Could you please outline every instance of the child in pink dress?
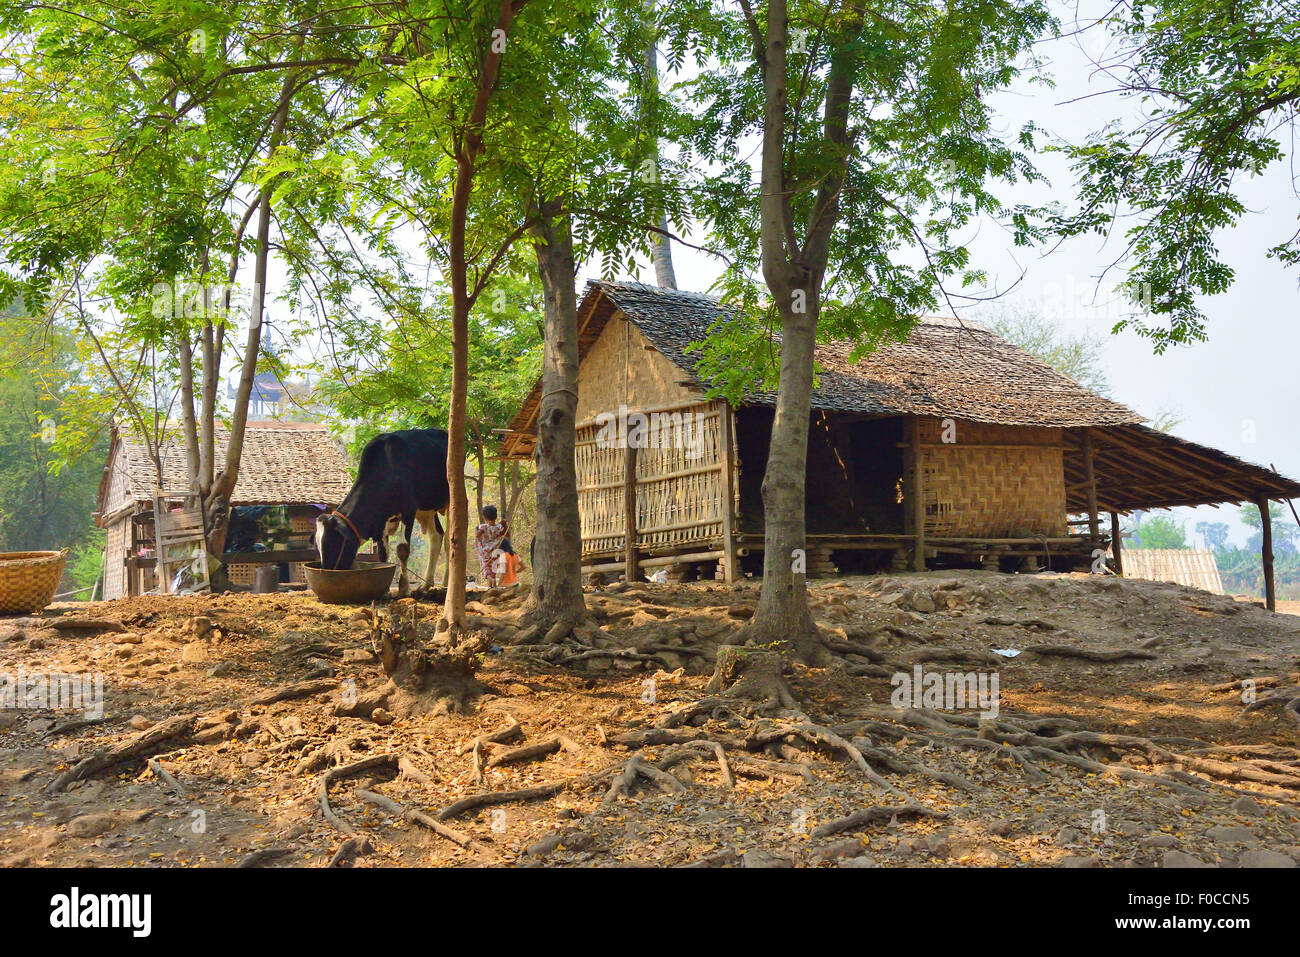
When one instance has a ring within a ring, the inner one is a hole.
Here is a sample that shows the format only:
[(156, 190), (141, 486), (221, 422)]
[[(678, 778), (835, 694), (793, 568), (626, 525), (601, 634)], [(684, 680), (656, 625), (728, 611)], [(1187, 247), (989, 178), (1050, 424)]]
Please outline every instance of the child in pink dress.
[(474, 547), (480, 564), (479, 581), (490, 587), (496, 587), (497, 581), (496, 561), (494, 554), (509, 534), (508, 522), (497, 522), (497, 508), (493, 505), (485, 505), (481, 514), (485, 521), (475, 528)]

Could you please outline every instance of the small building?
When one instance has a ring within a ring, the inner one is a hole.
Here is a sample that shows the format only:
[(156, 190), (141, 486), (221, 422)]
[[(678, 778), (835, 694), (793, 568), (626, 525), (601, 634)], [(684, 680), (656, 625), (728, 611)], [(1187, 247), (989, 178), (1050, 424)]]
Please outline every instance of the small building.
[[(1094, 564), (1096, 549), (1110, 548), (1114, 535), (1103, 532), (1099, 515), (1109, 511), (1113, 530), (1130, 510), (1300, 496), (1300, 484), (1266, 469), (1148, 428), (1135, 411), (1090, 391), (980, 326), (954, 319), (921, 320), (906, 341), (885, 344), (860, 361), (851, 361), (851, 343), (817, 345), (818, 379), (812, 398), (805, 505), (809, 573), (975, 564), (1002, 569), (1042, 564), (1060, 569)], [(669, 567), (672, 577), (712, 571), (725, 581), (760, 569), (764, 537), (761, 488), (776, 400), (775, 392), (748, 393), (738, 407), (707, 396), (690, 346), (732, 313), (710, 296), (635, 283), (589, 282), (579, 306), (579, 376), (576, 460), (585, 569), (598, 574)], [(539, 381), (510, 424), (502, 449), (507, 457), (526, 458), (534, 453), (542, 387)]]
[[(251, 548), (228, 552), (223, 558), (231, 582), (250, 585), (257, 565), (280, 564), (289, 581), (302, 581), (302, 564), (317, 559), (312, 539), (316, 518), (323, 507), (339, 505), (353, 484), (347, 456), (323, 424), (250, 420), (246, 428), (238, 480), (231, 500), (232, 512), (266, 506), (275, 509), (283, 527), (282, 539), (263, 552)], [(96, 524), (106, 530), (104, 596), (108, 599), (146, 593), (157, 588), (153, 500), (158, 483), (157, 471), (145, 443), (115, 428), (99, 491)], [(180, 506), (190, 493), (183, 438), (178, 437), (164, 443), (161, 452), (162, 478), (161, 498), (169, 505)], [(216, 427), (217, 462), (224, 458), (228, 434), (223, 426)], [(228, 547), (240, 544), (228, 535)]]

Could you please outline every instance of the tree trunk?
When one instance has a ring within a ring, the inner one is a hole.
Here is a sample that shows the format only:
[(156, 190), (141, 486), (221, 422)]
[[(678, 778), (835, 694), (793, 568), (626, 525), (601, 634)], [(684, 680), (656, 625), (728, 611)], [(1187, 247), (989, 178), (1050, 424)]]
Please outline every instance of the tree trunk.
[(498, 458), (496, 478), (498, 491), (497, 496), (497, 505), (502, 521), (509, 523), (512, 510), (508, 501), (506, 474), (507, 464), (505, 458)]
[[(475, 95), (455, 150), (456, 173), (453, 187), (448, 242), (448, 276), (452, 299), (452, 353), (453, 367), (448, 417), (448, 453), (447, 464), (449, 491), (447, 541), (448, 553), (447, 584), (443, 618), (453, 644), (464, 629), (468, 524), (468, 500), (465, 484), (466, 399), (468, 384), (468, 316), (481, 285), (471, 292), (468, 272), (467, 225), (470, 201), (475, 179), (477, 161), (484, 149), (483, 136), (489, 105), (499, 77), (505, 46), (492, 41), (477, 77)], [(522, 1), (500, 0), (494, 36), (505, 36)]]
[(199, 442), (198, 489), (205, 500), (210, 491), (214, 475), (215, 449), (215, 411), (217, 400), (216, 392), (220, 381), (220, 358), (215, 343), (215, 328), (209, 317), (205, 322), (202, 333), (202, 388), (199, 428)]
[(535, 478), (535, 474), (521, 478), (518, 460), (511, 463), (511, 479), (508, 499), (509, 503), (507, 510), (508, 521), (513, 521), (519, 503), (525, 491)]
[[(652, 259), (657, 285), (663, 288), (677, 289), (666, 213), (661, 209), (658, 214), (656, 225), (659, 231), (652, 233)], [(646, 94), (645, 101), (647, 108), (643, 120), (656, 124), (654, 107), (659, 88), (657, 66), (657, 28), (653, 18), (654, 10), (651, 4), (647, 9), (647, 16), (651, 18), (647, 28), (649, 32), (644, 53), (644, 62)], [(660, 174), (658, 168), (658, 141), (655, 137), (652, 143), (655, 166), (654, 175), (657, 184)]]
[[(471, 305), (466, 288), (464, 218), (462, 214), (458, 227), (454, 220), (451, 232), (452, 262), (452, 376), (448, 418), (448, 434), (447, 471), (449, 498), (447, 529), (448, 553), (447, 580), (443, 619), (454, 644), (464, 627), (466, 591), (468, 520), (468, 499), (465, 477), (466, 445), (466, 404), (468, 384), (468, 316)], [(466, 204), (470, 186), (464, 186)], [(458, 249), (460, 262), (457, 267)]]
[(476, 515), (481, 516), (483, 512), (484, 503), (484, 487), (487, 477), (487, 470), (484, 444), (481, 431), (475, 428), (475, 450), (477, 465), (476, 500)]
[(199, 484), (199, 459), (200, 455), (197, 420), (195, 414), (194, 397), (193, 347), (188, 330), (183, 329), (178, 337), (180, 387), (182, 416), (187, 468), (190, 480), (191, 493), (196, 497), (200, 496)]
[(536, 461), (536, 490), (537, 516), (534, 582), (524, 613), (533, 626), (521, 633), (521, 638), (540, 635), (550, 642), (561, 639), (587, 616), (581, 581), (581, 537), (575, 461), (575, 429), (577, 417), (578, 383), (577, 303), (574, 286), (575, 264), (569, 215), (555, 202), (535, 213), (535, 247), (544, 295), (545, 341)]
[[(253, 292), (248, 331), (240, 378), (232, 408), (230, 432), (223, 466), (215, 477), (205, 502), (205, 524), (207, 529), (209, 550), (217, 556), (223, 553), (229, 518), (230, 500), (237, 482), (248, 408), (255, 377), (265, 301), (265, 290), (269, 259), (269, 243), (272, 183), (266, 182), (260, 191)], [(285, 75), (267, 148), (268, 159), (274, 156), (283, 136), (297, 73), (295, 69)]]
[(850, 15), (831, 58), (826, 86), (823, 126), (827, 142), (843, 150), (821, 181), (808, 219), (803, 246), (797, 244), (785, 173), (785, 146), (788, 102), (787, 73), (788, 10), (786, 0), (770, 0), (765, 33), (748, 6), (744, 7), (763, 72), (764, 106), (760, 182), (760, 246), (763, 276), (782, 320), (780, 384), (762, 488), (765, 526), (764, 574), (759, 603), (746, 634), (749, 642), (783, 644), (802, 662), (816, 664), (828, 658), (808, 606), (806, 589), (805, 486), (815, 338), (823, 280), (830, 253), (832, 235), (840, 214), (839, 196), (844, 176), (849, 143), (848, 123), (861, 14)]
[(767, 462), (761, 488), (764, 506), (765, 538), (763, 579), (760, 599), (750, 626), (751, 636), (759, 643), (788, 642), (799, 660), (813, 664), (825, 657), (808, 604), (806, 582), (805, 484), (816, 315), (815, 298), (809, 297), (809, 311), (802, 314), (782, 311), (782, 343), (780, 381)]
[(1261, 521), (1261, 560), (1264, 584), (1265, 602), (1267, 611), (1276, 612), (1276, 594), (1274, 576), (1274, 559), (1272, 539), (1271, 517), (1268, 498), (1262, 494), (1255, 499)]

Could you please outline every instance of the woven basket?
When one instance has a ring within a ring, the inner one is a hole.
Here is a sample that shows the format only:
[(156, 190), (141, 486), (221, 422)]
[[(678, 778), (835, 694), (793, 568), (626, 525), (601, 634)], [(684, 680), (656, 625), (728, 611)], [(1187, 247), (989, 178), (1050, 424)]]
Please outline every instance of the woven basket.
[(68, 553), (66, 549), (61, 551), (21, 552), (0, 553), (0, 613), (30, 613), (42, 610), (52, 601), (65, 566)]

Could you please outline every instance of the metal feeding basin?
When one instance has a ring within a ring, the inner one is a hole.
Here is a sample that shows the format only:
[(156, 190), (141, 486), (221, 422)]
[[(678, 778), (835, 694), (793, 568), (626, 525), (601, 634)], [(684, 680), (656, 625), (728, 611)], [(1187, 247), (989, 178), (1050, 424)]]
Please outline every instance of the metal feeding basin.
[(322, 602), (337, 604), (364, 604), (386, 597), (389, 593), (396, 565), (392, 563), (366, 562), (356, 562), (350, 570), (323, 570), (318, 562), (305, 563), (304, 572), (308, 585)]

